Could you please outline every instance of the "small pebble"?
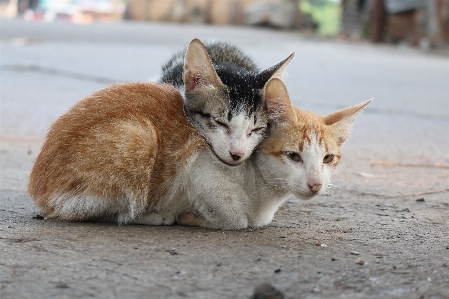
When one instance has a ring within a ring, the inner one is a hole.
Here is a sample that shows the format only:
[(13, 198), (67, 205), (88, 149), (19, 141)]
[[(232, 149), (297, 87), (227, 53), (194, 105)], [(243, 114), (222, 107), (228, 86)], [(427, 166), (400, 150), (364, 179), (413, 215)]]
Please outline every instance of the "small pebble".
[(360, 265), (364, 265), (365, 262), (362, 258), (358, 257), (360, 258), (356, 259), (355, 263)]
[(284, 299), (284, 294), (280, 291), (274, 287), (269, 284), (263, 284), (256, 287), (253, 294), (250, 299)]
[(351, 251), (350, 254), (353, 255), (360, 255), (360, 253), (356, 251)]
[(61, 284), (58, 284), (54, 287), (64, 289), (69, 288), (69, 286), (68, 285), (64, 283), (59, 283)]

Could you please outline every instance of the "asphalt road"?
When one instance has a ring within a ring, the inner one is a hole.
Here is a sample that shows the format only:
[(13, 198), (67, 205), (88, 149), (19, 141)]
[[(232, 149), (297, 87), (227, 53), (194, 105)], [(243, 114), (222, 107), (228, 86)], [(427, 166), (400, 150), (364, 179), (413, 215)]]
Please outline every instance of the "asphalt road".
[[(269, 283), (285, 294), (286, 298), (449, 298), (449, 192), (441, 192), (449, 186), (449, 57), (429, 54), (408, 48), (307, 39), (296, 33), (244, 27), (220, 27), (140, 23), (95, 24), (82, 26), (64, 23), (33, 23), (1, 20), (0, 43), (0, 100), (0, 298), (249, 298), (258, 284)], [(175, 226), (171, 227), (121, 226), (95, 223), (66, 223), (33, 219), (39, 212), (26, 192), (27, 177), (49, 125), (61, 114), (83, 97), (112, 83), (157, 79), (162, 64), (195, 37), (205, 40), (224, 40), (234, 43), (251, 55), (261, 68), (269, 67), (296, 51), (285, 81), (294, 105), (320, 113), (326, 113), (373, 98), (373, 102), (356, 121), (353, 133), (343, 150), (343, 159), (335, 176), (333, 195), (304, 202), (290, 200), (278, 213), (273, 224), (264, 229), (235, 232), (224, 232)], [(413, 164), (408, 166), (369, 165), (376, 160)], [(359, 257), (365, 261), (364, 265), (354, 263)], [(426, 168), (421, 164), (441, 165)]]

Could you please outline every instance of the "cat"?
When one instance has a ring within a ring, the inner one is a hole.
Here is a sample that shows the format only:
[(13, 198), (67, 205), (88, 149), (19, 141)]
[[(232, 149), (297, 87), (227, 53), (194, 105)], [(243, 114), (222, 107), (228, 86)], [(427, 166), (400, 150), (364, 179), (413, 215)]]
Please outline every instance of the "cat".
[(159, 83), (130, 83), (114, 85), (95, 93), (78, 103), (53, 123), (32, 169), (28, 186), (28, 192), (42, 209), (45, 217), (71, 221), (113, 221), (123, 224), (172, 225), (178, 220), (180, 224), (227, 230), (233, 230), (266, 225), (271, 221), (276, 211), (290, 194), (305, 200), (324, 193), (329, 183), (332, 171), (341, 159), (340, 147), (349, 136), (352, 124), (356, 117), (370, 101), (323, 116), (318, 115), (292, 107), (286, 87), (279, 78), (271, 78), (263, 89), (269, 122), (269, 133), (251, 158), (236, 166), (229, 166), (217, 158), (203, 137), (185, 118), (182, 95), (171, 85)]
[(258, 69), (251, 59), (235, 46), (222, 42), (216, 42), (205, 45), (198, 39), (193, 39), (186, 50), (174, 55), (171, 60), (162, 67), (161, 82), (171, 84), (181, 91), (184, 96), (185, 109), (187, 118), (200, 133), (204, 136), (219, 159), (229, 165), (238, 165), (248, 158), (264, 137), (268, 119), (265, 112), (265, 104), (262, 94), (263, 87), (271, 77), (281, 77), (284, 70), (293, 57), (294, 53), (281, 62), (261, 72)]

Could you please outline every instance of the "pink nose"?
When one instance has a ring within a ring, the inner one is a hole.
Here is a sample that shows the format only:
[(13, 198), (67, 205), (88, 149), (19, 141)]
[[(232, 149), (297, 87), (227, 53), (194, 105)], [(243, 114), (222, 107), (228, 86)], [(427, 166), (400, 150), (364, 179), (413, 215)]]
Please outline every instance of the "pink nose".
[(314, 184), (308, 184), (308, 186), (310, 190), (312, 193), (316, 193), (321, 189), (322, 185), (323, 184), (316, 183)]

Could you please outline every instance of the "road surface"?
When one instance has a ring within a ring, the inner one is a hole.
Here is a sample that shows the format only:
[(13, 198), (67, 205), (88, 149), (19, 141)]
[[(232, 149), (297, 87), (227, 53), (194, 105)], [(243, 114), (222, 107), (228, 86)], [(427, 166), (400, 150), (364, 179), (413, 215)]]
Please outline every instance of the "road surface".
[[(449, 298), (449, 191), (449, 156), (449, 58), (407, 48), (307, 39), (296, 33), (244, 27), (220, 27), (148, 23), (122, 23), (82, 25), (63, 23), (29, 23), (17, 20), (2, 20), (0, 35), (1, 56), (0, 159), (0, 298), (251, 298), (256, 287), (264, 283), (270, 284), (289, 298)], [(373, 98), (373, 102), (356, 121), (353, 133), (343, 150), (343, 158), (335, 175), (331, 195), (306, 201), (290, 200), (278, 211), (273, 222), (265, 228), (239, 231), (219, 231), (178, 226), (158, 227), (130, 226), (96, 223), (69, 223), (38, 219), (39, 212), (26, 192), (27, 177), (50, 124), (77, 101), (95, 91), (117, 82), (143, 81), (157, 78), (162, 64), (195, 37), (205, 40), (226, 40), (239, 46), (254, 58), (261, 68), (269, 67), (296, 51), (285, 81), (294, 105), (323, 114)], [(378, 160), (419, 166), (369, 165)], [(424, 167), (420, 164), (439, 165), (435, 167)]]

